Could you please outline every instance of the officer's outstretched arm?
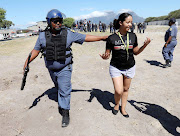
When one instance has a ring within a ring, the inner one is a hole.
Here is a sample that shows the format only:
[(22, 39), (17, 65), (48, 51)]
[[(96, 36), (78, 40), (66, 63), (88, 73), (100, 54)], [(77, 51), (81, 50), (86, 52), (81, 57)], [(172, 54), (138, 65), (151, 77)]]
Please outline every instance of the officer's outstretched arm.
[(105, 40), (109, 37), (107, 36), (98, 36), (90, 35), (86, 35), (85, 42), (91, 42), (98, 41)]
[[(40, 51), (33, 49), (31, 52), (31, 57), (29, 62), (33, 61), (38, 55)], [(24, 70), (27, 65), (28, 59), (28, 57), (25, 62), (23, 70)]]

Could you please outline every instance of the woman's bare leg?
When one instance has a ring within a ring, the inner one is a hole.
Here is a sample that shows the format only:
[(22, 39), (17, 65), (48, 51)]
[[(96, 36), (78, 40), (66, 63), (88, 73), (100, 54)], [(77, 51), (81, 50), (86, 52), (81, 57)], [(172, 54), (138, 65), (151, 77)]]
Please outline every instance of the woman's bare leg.
[(119, 104), (121, 96), (123, 92), (123, 76), (118, 77), (112, 78), (113, 83), (115, 92), (114, 97), (115, 101), (115, 105), (114, 109), (117, 110), (119, 110)]
[(123, 91), (121, 99), (121, 111), (123, 115), (127, 115), (127, 113), (125, 109), (127, 103), (128, 93), (128, 92), (131, 82), (132, 79), (130, 78), (128, 78), (124, 76), (123, 81)]

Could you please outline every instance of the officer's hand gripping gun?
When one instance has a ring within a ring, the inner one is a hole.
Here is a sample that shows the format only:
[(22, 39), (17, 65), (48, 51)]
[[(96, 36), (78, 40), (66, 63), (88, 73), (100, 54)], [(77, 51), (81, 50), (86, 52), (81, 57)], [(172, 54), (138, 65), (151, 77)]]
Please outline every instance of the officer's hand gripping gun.
[(23, 90), (26, 83), (26, 78), (29, 71), (29, 65), (31, 56), (31, 52), (28, 57), (28, 60), (27, 65), (24, 71), (24, 75), (22, 79), (21, 90)]

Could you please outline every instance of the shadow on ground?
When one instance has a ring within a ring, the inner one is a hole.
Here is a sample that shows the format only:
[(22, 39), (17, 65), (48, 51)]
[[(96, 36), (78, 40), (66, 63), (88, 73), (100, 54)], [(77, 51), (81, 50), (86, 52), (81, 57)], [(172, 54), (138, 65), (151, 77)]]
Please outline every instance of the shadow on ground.
[[(91, 90), (78, 90), (74, 89), (73, 88), (72, 93), (75, 92), (86, 92), (84, 91), (90, 92), (90, 98), (86, 101), (91, 102), (93, 98), (96, 98), (101, 105), (107, 110), (112, 110), (112, 106), (111, 108), (110, 103), (111, 102), (115, 104), (114, 99), (114, 95), (111, 93), (107, 91), (102, 91), (99, 89), (94, 89), (94, 88)], [(48, 95), (48, 98), (56, 102), (58, 102), (58, 95), (57, 90), (54, 86), (53, 88), (51, 88), (46, 91), (41, 95), (36, 98), (35, 99), (32, 104), (29, 108), (30, 109), (37, 105), (40, 101), (43, 96)]]
[(131, 101), (128, 101), (131, 105), (135, 107), (136, 109), (142, 113), (150, 116), (158, 120), (161, 124), (167, 131), (173, 135), (178, 136), (180, 136), (180, 134), (178, 131), (177, 133), (177, 128), (180, 127), (180, 121), (178, 117), (174, 116), (167, 111), (167, 110), (162, 107), (158, 105), (145, 102), (138, 102), (133, 100), (129, 100)]
[[(47, 95), (49, 99), (54, 100), (52, 101), (58, 102), (58, 92), (56, 88), (54, 87), (52, 88), (51, 88), (47, 90), (41, 95), (36, 98), (35, 99), (32, 104), (29, 108), (30, 109), (37, 105), (39, 101), (40, 101), (43, 96)], [(79, 92), (90, 91), (92, 90), (77, 90), (73, 89), (72, 92)]]
[[(175, 116), (174, 116), (167, 111), (167, 110), (162, 107), (158, 105), (145, 102), (138, 102), (133, 100), (129, 100), (131, 101), (128, 101), (133, 107), (142, 113), (150, 116), (158, 120), (164, 128), (165, 129), (170, 133), (173, 135), (178, 136), (180, 136), (180, 133), (176, 130), (179, 126), (180, 128), (180, 119)], [(88, 100), (86, 101), (91, 102), (92, 102), (93, 99), (96, 98), (98, 102), (102, 105), (104, 109), (108, 110), (112, 110), (113, 106), (112, 108), (110, 104), (111, 103), (115, 104), (114, 98), (114, 94), (111, 93), (107, 91), (103, 91), (99, 89), (94, 89), (94, 88), (91, 90), (79, 90), (73, 89), (72, 92), (90, 92), (90, 96)], [(54, 86), (53, 88), (49, 89), (43, 93), (43, 94), (36, 98), (35, 99), (32, 104), (29, 108), (30, 109), (37, 105), (40, 101), (43, 96), (48, 95), (48, 98), (52, 100), (57, 102), (58, 100), (57, 90)]]
[(151, 65), (161, 67), (163, 68), (163, 64), (162, 63), (155, 60), (143, 60), (145, 61)]
[(2, 39), (4, 40), (0, 40), (1, 41), (8, 41), (13, 39)]
[(92, 102), (93, 98), (96, 98), (101, 105), (102, 105), (104, 109), (108, 110), (112, 110), (113, 106), (112, 108), (110, 104), (111, 103), (115, 104), (114, 98), (114, 94), (111, 93), (107, 91), (103, 91), (99, 89), (92, 89), (90, 93), (90, 98), (86, 101), (91, 102)]
[(48, 98), (57, 102), (58, 100), (57, 90), (54, 86), (53, 88), (51, 88), (46, 91), (41, 95), (36, 98), (35, 99), (32, 104), (29, 108), (30, 109), (37, 105), (38, 103), (41, 99), (41, 97), (46, 96), (44, 95), (48, 95)]

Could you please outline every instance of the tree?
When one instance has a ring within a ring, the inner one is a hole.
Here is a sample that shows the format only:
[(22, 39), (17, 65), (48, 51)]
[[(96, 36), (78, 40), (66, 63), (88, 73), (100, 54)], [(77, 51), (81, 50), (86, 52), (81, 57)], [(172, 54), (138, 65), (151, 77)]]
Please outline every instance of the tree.
[(145, 22), (150, 22), (156, 18), (157, 17), (149, 17), (145, 19)]
[(64, 25), (69, 28), (71, 28), (72, 25), (75, 20), (72, 18), (66, 18), (64, 19), (63, 20), (63, 25)]
[(9, 29), (10, 27), (10, 26), (14, 25), (12, 21), (5, 20), (6, 11), (2, 8), (0, 8), (0, 30), (2, 28), (6, 29), (5, 28)]
[(162, 20), (166, 20), (167, 16), (159, 16), (161, 17), (157, 17), (158, 22), (159, 21)]
[(149, 17), (145, 19), (145, 22), (157, 21), (162, 20), (169, 20), (171, 18), (176, 18), (176, 19), (180, 18), (180, 9), (178, 10), (177, 10), (170, 12), (167, 16), (165, 15), (166, 16), (154, 17)]
[(168, 14), (168, 19), (173, 18), (180, 18), (180, 9), (178, 10), (173, 11)]
[(12, 21), (5, 20), (2, 20), (1, 24), (0, 22), (0, 28), (4, 28), (5, 30), (5, 28), (9, 29), (10, 27), (10, 26), (14, 25)]
[(3, 19), (4, 21), (6, 12), (4, 9), (0, 8), (0, 23), (1, 23)]

